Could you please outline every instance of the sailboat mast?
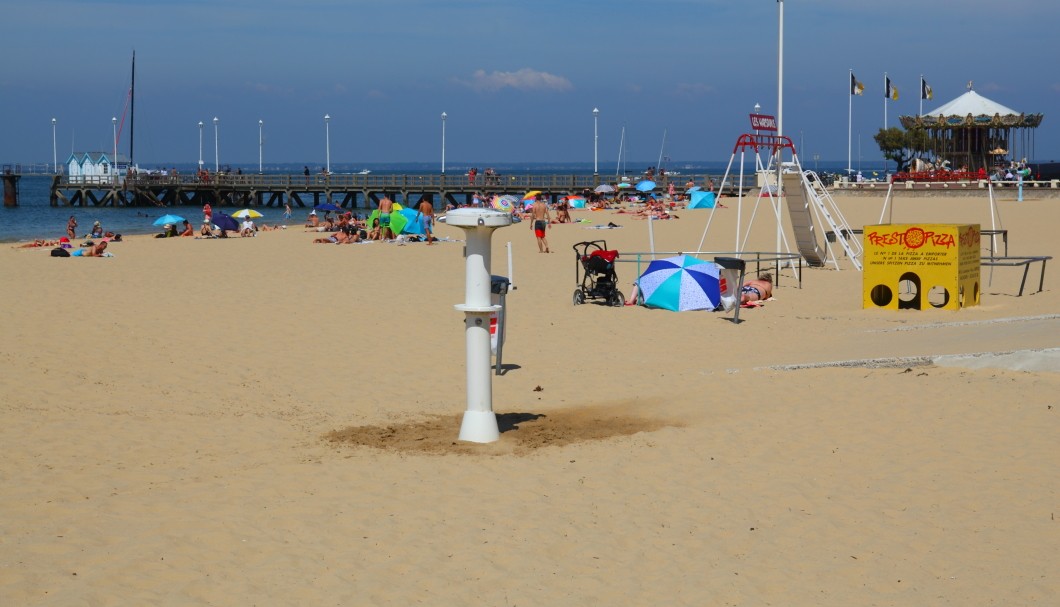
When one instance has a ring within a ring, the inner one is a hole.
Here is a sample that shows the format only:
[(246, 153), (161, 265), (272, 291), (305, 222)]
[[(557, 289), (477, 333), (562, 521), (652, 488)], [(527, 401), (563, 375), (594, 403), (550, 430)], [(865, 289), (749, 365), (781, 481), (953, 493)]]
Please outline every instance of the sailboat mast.
[(660, 149), (659, 158), (656, 167), (656, 172), (661, 172), (663, 155), (666, 140), (667, 130), (665, 128), (662, 139), (662, 143)]
[(135, 117), (135, 51), (133, 51), (132, 60), (132, 71), (130, 97), (130, 128), (129, 151), (129, 167), (135, 166), (134, 160), (134, 139)]

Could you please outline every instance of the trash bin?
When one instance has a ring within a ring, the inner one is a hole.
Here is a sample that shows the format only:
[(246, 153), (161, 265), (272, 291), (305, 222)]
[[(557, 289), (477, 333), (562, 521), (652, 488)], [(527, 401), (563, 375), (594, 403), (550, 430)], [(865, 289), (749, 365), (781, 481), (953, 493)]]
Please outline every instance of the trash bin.
[(505, 338), (506, 312), (506, 296), (511, 286), (509, 278), (497, 275), (491, 275), (491, 303), (500, 307), (499, 311), (491, 314), (490, 319), (490, 338), (491, 352), (495, 357), (495, 374), (500, 374), (503, 346)]
[(719, 267), (721, 299), (722, 306), (726, 312), (735, 310), (733, 322), (737, 323), (740, 309), (741, 289), (744, 280), (746, 263), (743, 259), (728, 257), (715, 257), (714, 261)]

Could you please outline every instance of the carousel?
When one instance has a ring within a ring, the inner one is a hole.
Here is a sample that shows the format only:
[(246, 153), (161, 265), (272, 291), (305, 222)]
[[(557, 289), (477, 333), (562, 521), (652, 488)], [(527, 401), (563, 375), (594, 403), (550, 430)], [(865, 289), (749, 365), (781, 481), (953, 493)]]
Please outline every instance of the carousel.
[(1005, 166), (1033, 156), (1034, 144), (1034, 129), (1040, 125), (1044, 115), (1020, 113), (976, 93), (969, 81), (966, 93), (934, 110), (918, 116), (899, 116), (902, 126), (908, 130), (920, 128), (928, 134), (929, 148), (936, 158), (932, 168), (974, 173), (982, 169), (988, 172), (999, 166)]

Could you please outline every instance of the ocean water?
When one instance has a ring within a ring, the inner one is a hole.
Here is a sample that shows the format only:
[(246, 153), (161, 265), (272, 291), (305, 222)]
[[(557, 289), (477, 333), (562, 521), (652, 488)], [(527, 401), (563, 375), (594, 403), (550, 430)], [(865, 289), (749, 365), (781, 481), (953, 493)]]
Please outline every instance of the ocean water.
[[(186, 217), (197, 227), (201, 217), (201, 209), (187, 206), (173, 207), (164, 210), (153, 207), (90, 207), (51, 206), (49, 201), (51, 176), (23, 175), (19, 182), (19, 207), (0, 207), (0, 242), (24, 242), (40, 238), (55, 239), (65, 235), (67, 221), (72, 214), (78, 222), (78, 238), (88, 233), (95, 221), (100, 221), (104, 230), (127, 235), (158, 233), (161, 229), (153, 225), (153, 221), (167, 212)], [(538, 163), (531, 165), (494, 165), (498, 172), (505, 175), (592, 174), (592, 164), (562, 164)], [(435, 173), (423, 164), (392, 165), (342, 166), (333, 164), (333, 173), (354, 173), (363, 168), (370, 168), (373, 174), (430, 174)], [(676, 163), (670, 169), (683, 175), (695, 175), (699, 180), (710, 174), (718, 182), (730, 163), (726, 162)], [(301, 174), (302, 165), (285, 165), (269, 168), (266, 173), (289, 174)], [(282, 209), (262, 209), (265, 216), (261, 221), (278, 224), (282, 219)], [(839, 172), (845, 163), (820, 162), (818, 167), (821, 171)], [(599, 167), (603, 178), (613, 178), (616, 174), (615, 165)], [(462, 174), (469, 167), (453, 166), (447, 168), (447, 174)], [(302, 222), (306, 210), (296, 210), (292, 222)], [(248, 173), (257, 171), (257, 166), (232, 166)], [(182, 173), (193, 172), (195, 167), (176, 165)], [(813, 169), (815, 164), (804, 161), (804, 168)], [(873, 168), (862, 168), (866, 175), (871, 175)], [(637, 168), (637, 175), (648, 165)], [(753, 164), (744, 171), (753, 171)], [(479, 166), (480, 175), (486, 166)]]

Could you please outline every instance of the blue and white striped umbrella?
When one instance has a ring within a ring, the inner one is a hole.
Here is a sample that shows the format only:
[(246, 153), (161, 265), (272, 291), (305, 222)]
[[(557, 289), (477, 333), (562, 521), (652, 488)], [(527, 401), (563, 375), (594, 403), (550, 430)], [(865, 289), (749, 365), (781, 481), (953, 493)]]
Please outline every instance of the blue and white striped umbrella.
[(720, 302), (719, 267), (714, 263), (683, 255), (674, 257), (652, 261), (638, 280), (639, 291), (646, 307), (659, 308), (673, 311), (714, 310)]

